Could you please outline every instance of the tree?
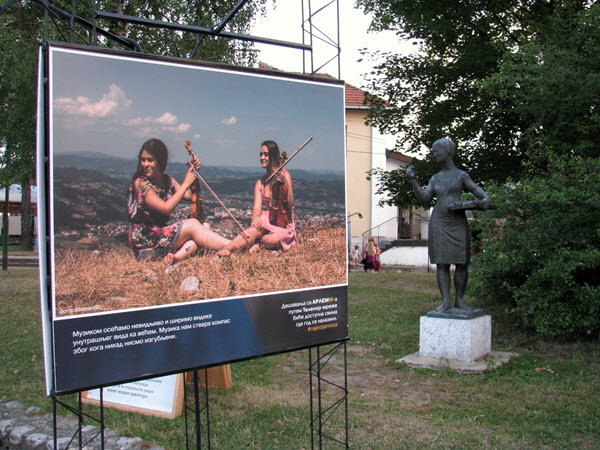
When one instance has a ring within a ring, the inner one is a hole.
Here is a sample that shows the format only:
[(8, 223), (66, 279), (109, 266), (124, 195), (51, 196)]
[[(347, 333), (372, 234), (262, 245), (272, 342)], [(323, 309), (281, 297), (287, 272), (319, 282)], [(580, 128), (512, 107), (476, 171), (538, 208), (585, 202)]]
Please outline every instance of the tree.
[(600, 210), (600, 158), (550, 156), (548, 174), (526, 177), (520, 182), (490, 186), (488, 190), (494, 202), (498, 204), (498, 210), (479, 214), (475, 224), (483, 251), (475, 256), (471, 288), (476, 296), (494, 298), (497, 302), (506, 304), (509, 311), (519, 322), (545, 335), (590, 335), (597, 337), (600, 330)]
[[(396, 28), (400, 35), (418, 40), (420, 52), (409, 56), (388, 55), (372, 75), (371, 88), (375, 105), (369, 120), (387, 131), (400, 132), (412, 152), (444, 135), (458, 141), (457, 159), (486, 189), (500, 209), (482, 214), (476, 225), (483, 251), (475, 256), (472, 287), (477, 296), (494, 298), (509, 305), (509, 309), (518, 321), (546, 335), (594, 334), (600, 330), (600, 225), (598, 212), (600, 200), (600, 6), (597, 2), (578, 0), (473, 0), (443, 4), (430, 0), (358, 0), (368, 10), (375, 12), (374, 28)], [(401, 174), (383, 174), (380, 192), (394, 193), (388, 201), (407, 201), (410, 194)], [(427, 160), (421, 162), (423, 181), (434, 171)]]
[(27, 8), (17, 5), (10, 13), (0, 16), (0, 46), (3, 50), (0, 60), (0, 141), (4, 147), (4, 151), (0, 157), (0, 183), (4, 188), (18, 182), (22, 188), (21, 244), (24, 249), (33, 249), (33, 240), (31, 226), (31, 182), (34, 178), (35, 164), (36, 87), (37, 69), (37, 52), (39, 24), (38, 16), (39, 8)]
[[(402, 136), (397, 148), (415, 154), (438, 138), (446, 136), (458, 142), (457, 160), (478, 182), (501, 181), (510, 177), (517, 178), (525, 173), (523, 162), (530, 162), (541, 170), (546, 170), (548, 152), (600, 157), (600, 136), (597, 131), (600, 120), (599, 104), (600, 30), (600, 4), (583, 0), (489, 0), (441, 3), (433, 0), (358, 0), (358, 4), (376, 16), (371, 27), (375, 30), (392, 29), (401, 37), (415, 40), (419, 52), (409, 55), (386, 54), (370, 76), (367, 101), (372, 105), (368, 121), (385, 132), (398, 133)], [(382, 179), (382, 192), (402, 191), (404, 199), (409, 197), (408, 185), (401, 187), (395, 182), (397, 178)]]
[[(44, 40), (43, 8), (37, 4), (26, 0), (19, 0), (0, 16), (0, 140), (0, 147), (4, 146), (5, 150), (0, 157), (0, 186), (7, 186), (13, 183), (21, 183), (23, 200), (22, 233), (22, 247), (29, 249), (33, 247), (30, 210), (30, 184), (35, 172), (35, 148), (38, 45)], [(96, 24), (117, 36), (136, 41), (147, 53), (185, 57), (241, 65), (253, 65), (256, 55), (250, 43), (215, 37), (200, 38), (186, 33), (104, 20)], [(193, 1), (159, 0), (99, 0), (95, 6), (101, 10), (151, 19), (201, 26), (209, 28), (219, 23), (237, 4), (238, 0), (197, 0)], [(69, 20), (50, 22), (49, 39), (62, 40), (71, 39), (76, 43), (89, 45), (93, 42), (90, 30), (77, 22), (71, 31)], [(228, 24), (226, 30), (243, 33), (248, 31), (253, 17), (264, 10), (267, 0), (249, 1)], [(92, 21), (91, 2), (80, 2), (75, 9), (75, 14), (88, 22)], [(62, 11), (73, 12), (71, 1), (58, 0), (52, 3)], [(101, 35), (95, 42), (100, 45), (121, 48), (120, 44)]]

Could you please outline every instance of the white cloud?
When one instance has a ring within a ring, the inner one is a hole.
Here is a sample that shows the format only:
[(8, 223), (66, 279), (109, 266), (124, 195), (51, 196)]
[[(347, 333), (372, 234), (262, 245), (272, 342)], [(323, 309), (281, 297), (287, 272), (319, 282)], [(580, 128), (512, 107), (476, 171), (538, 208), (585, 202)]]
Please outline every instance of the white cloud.
[(131, 119), (126, 122), (128, 126), (140, 126), (144, 124), (151, 123), (151, 118), (134, 118), (136, 119)]
[(54, 99), (54, 106), (57, 111), (75, 115), (83, 115), (92, 118), (103, 118), (112, 115), (121, 110), (127, 109), (131, 106), (132, 101), (128, 99), (122, 89), (115, 84), (110, 84), (108, 93), (104, 94), (100, 100), (96, 102), (92, 102), (89, 98), (82, 96), (75, 98), (64, 97)]
[(185, 133), (189, 131), (191, 127), (191, 124), (182, 123), (176, 126), (164, 126), (160, 128), (165, 131), (177, 133)]
[(231, 125), (233, 125), (237, 123), (237, 120), (235, 116), (232, 116), (228, 118), (224, 118), (221, 122), (222, 124), (230, 126)]
[(191, 129), (191, 125), (186, 123), (179, 123), (179, 119), (173, 114), (167, 112), (159, 117), (139, 117), (126, 121), (127, 125), (134, 127), (140, 127), (145, 132), (148, 130), (161, 131), (175, 133), (186, 133)]
[(178, 120), (176, 116), (172, 114), (167, 112), (157, 119), (156, 118), (156, 123), (159, 124), (164, 125), (168, 125), (172, 126), (177, 124)]

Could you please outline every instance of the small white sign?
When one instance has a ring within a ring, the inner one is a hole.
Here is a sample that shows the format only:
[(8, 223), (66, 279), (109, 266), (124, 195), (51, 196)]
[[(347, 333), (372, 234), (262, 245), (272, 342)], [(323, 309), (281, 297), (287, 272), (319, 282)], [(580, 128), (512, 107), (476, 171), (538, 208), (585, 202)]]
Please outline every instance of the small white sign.
[[(105, 406), (148, 414), (172, 418), (180, 415), (183, 399), (183, 393), (182, 384), (183, 378), (182, 374), (176, 374), (118, 385), (108, 387), (103, 389), (103, 402)], [(83, 399), (94, 404), (100, 404), (100, 388), (84, 392)]]

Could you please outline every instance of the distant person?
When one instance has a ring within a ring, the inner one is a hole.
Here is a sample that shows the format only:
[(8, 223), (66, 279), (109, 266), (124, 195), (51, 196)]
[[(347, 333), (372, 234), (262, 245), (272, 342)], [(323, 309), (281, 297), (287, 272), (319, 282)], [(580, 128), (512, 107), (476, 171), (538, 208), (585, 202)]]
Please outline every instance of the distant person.
[(421, 203), (426, 204), (435, 196), (436, 202), (429, 223), (429, 255), (431, 262), (437, 265), (437, 280), (439, 289), (442, 295), (443, 303), (436, 311), (445, 312), (451, 309), (452, 303), (450, 292), (450, 267), (453, 263), (456, 267), (454, 279), (456, 294), (455, 308), (462, 310), (468, 310), (473, 309), (465, 303), (463, 298), (468, 278), (468, 270), (467, 266), (470, 260), (470, 238), (468, 225), (461, 199), (462, 191), (467, 190), (480, 200), (476, 207), (486, 210), (490, 204), (489, 197), (483, 189), (473, 182), (470, 176), (465, 172), (455, 167), (453, 159), (457, 144), (448, 139), (440, 139), (433, 143), (432, 151), (436, 161), (442, 165), (442, 170), (433, 176), (426, 188), (422, 189), (417, 182), (413, 166), (409, 166), (406, 170), (416, 197)]
[(382, 253), (381, 249), (377, 243), (375, 238), (373, 236), (373, 241), (376, 248), (376, 254), (374, 266), (374, 271), (379, 273), (382, 269), (382, 264), (380, 258), (381, 253)]
[(225, 248), (217, 253), (221, 256), (229, 256), (231, 251), (249, 248), (250, 253), (257, 251), (261, 248), (288, 250), (296, 244), (296, 231), (293, 213), (294, 201), (292, 178), (287, 170), (281, 169), (267, 182), (268, 178), (277, 170), (282, 163), (279, 147), (275, 141), (267, 140), (262, 143), (259, 155), (260, 164), (266, 171), (265, 175), (257, 180), (254, 190), (254, 201), (251, 226), (234, 238)]
[(355, 245), (354, 249), (351, 253), (352, 261), (352, 265), (356, 266), (357, 265), (359, 264), (360, 257), (360, 253), (359, 246), (357, 245)]
[(149, 257), (153, 259), (163, 258), (168, 265), (192, 255), (199, 248), (218, 251), (231, 242), (205, 226), (193, 218), (172, 222), (170, 215), (182, 199), (191, 200), (190, 188), (195, 179), (194, 169), (198, 169), (200, 165), (198, 159), (194, 157), (181, 185), (175, 179), (164, 173), (168, 158), (168, 149), (160, 139), (150, 139), (144, 143), (138, 155), (138, 166), (128, 190), (128, 208), (131, 225), (129, 242), (137, 259)]
[(369, 273), (373, 273), (375, 270), (375, 262), (378, 254), (377, 251), (377, 247), (375, 243), (375, 238), (371, 237), (368, 242), (364, 249), (363, 256), (366, 260), (364, 267), (365, 272)]

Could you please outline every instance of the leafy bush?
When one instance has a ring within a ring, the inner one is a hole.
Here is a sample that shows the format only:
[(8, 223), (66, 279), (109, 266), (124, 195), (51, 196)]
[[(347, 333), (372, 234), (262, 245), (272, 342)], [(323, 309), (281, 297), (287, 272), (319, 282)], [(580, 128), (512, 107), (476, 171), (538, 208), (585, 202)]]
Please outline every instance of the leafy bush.
[(481, 251), (475, 256), (472, 288), (477, 297), (492, 297), (510, 302), (509, 312), (525, 325), (532, 327), (538, 332), (550, 336), (581, 334), (597, 334), (600, 329), (600, 159), (572, 158), (552, 160), (547, 173), (532, 175), (521, 181), (488, 187), (492, 201), (498, 204), (498, 210), (479, 214), (473, 228), (479, 236)]

